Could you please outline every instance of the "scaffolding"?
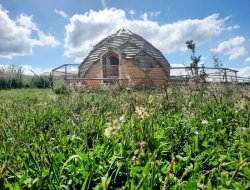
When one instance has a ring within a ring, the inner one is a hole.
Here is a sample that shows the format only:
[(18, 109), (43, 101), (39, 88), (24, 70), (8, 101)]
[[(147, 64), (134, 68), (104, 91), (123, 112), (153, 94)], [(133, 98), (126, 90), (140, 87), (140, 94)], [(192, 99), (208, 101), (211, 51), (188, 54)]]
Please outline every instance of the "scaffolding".
[[(79, 72), (78, 68), (80, 64), (64, 64), (52, 70), (53, 82), (54, 86), (60, 83), (64, 83), (68, 85), (73, 86), (86, 87), (88, 82), (95, 83), (101, 82), (103, 86), (114, 85), (129, 84), (130, 87), (136, 84), (141, 84), (142, 86), (146, 84), (161, 84), (165, 81), (173, 83), (186, 83), (191, 79), (196, 77), (202, 79), (202, 82), (212, 83), (210, 82), (227, 83), (250, 82), (250, 77), (241, 77), (237, 76), (237, 70), (227, 68), (209, 67), (199, 67), (195, 68), (195, 73), (192, 68), (188, 67), (171, 67), (169, 72), (169, 68), (142, 67), (140, 70), (147, 74), (144, 75), (139, 73), (131, 77), (130, 75), (120, 75), (119, 73), (122, 66), (117, 66), (111, 65), (105, 68), (101, 67), (98, 72), (102, 73), (96, 76), (90, 75), (85, 75)], [(126, 68), (129, 73), (134, 70), (136, 66), (130, 66)], [(169, 75), (163, 75), (161, 70), (165, 70)], [(195, 76), (194, 73), (198, 74), (198, 76)], [(154, 75), (150, 75), (150, 73), (154, 73)], [(155, 85), (148, 85), (153, 86)]]
[(52, 70), (53, 83), (53, 87), (54, 86), (60, 83), (64, 83), (72, 79), (79, 78), (79, 74), (78, 70), (79, 64), (64, 64)]
[[(237, 70), (227, 68), (215, 67), (206, 67), (202, 66), (204, 67), (198, 67), (194, 69), (197, 69), (198, 76), (205, 79), (207, 83), (208, 82), (222, 82), (220, 83), (227, 82), (238, 82)], [(193, 77), (193, 72), (192, 68), (188, 67), (172, 67), (171, 70), (170, 75), (170, 79), (171, 77), (173, 81), (176, 80), (180, 79), (187, 80)]]

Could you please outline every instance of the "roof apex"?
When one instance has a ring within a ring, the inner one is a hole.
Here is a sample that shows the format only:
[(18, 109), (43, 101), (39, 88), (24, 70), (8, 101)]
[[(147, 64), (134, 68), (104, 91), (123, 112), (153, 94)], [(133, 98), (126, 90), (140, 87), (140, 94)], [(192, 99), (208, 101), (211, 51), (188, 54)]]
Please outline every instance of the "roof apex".
[(117, 36), (120, 36), (122, 34), (134, 34), (132, 32), (127, 29), (127, 28), (124, 27), (120, 29), (116, 32)]

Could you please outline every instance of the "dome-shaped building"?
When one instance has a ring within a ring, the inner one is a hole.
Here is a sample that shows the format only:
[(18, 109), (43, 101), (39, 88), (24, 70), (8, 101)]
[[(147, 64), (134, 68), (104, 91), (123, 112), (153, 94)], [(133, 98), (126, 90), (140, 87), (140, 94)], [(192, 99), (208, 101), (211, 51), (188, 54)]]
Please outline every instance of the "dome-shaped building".
[(107, 37), (98, 43), (84, 60), (79, 67), (79, 73), (80, 77), (85, 79), (82, 84), (87, 87), (97, 88), (108, 85), (119, 85), (120, 87), (137, 86), (159, 86), (166, 81), (170, 73), (170, 65), (161, 52), (150, 43), (140, 36), (124, 28), (122, 28), (115, 33)]

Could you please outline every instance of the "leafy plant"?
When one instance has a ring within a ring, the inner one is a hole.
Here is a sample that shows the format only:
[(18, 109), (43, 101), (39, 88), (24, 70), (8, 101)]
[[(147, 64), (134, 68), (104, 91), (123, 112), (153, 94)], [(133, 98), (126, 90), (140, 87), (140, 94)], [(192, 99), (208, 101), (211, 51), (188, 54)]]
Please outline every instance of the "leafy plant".
[(69, 88), (69, 87), (64, 84), (60, 84), (62, 85), (58, 85), (55, 87), (54, 87), (53, 91), (54, 89), (55, 94), (68, 95), (73, 91)]
[(190, 41), (186, 41), (187, 48), (191, 50), (192, 53), (191, 58), (190, 71), (191, 69), (192, 76), (197, 76), (199, 75), (198, 70), (198, 63), (200, 62), (201, 56), (198, 56), (198, 58), (195, 54), (196, 48), (195, 50), (196, 46), (195, 48), (196, 44), (192, 41), (194, 40), (188, 40)]
[[(72, 91), (64, 86), (57, 89), (19, 89), (8, 91), (0, 91), (0, 188), (5, 189), (249, 189), (250, 169), (250, 136), (249, 121), (250, 104), (246, 96), (242, 96), (238, 86), (232, 86), (215, 84), (207, 87), (204, 91), (196, 90), (190, 91), (189, 87), (183, 86), (168, 87), (167, 97), (164, 89), (146, 90), (86, 90)], [(242, 90), (248, 92), (250, 88)]]

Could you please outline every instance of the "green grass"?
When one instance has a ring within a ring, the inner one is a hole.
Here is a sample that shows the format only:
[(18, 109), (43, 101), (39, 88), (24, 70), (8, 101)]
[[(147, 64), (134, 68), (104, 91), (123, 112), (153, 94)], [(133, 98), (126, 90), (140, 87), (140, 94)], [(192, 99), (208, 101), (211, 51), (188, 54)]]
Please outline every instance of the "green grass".
[(229, 86), (217, 86), (196, 90), (190, 87), (176, 87), (168, 89), (168, 99), (164, 90), (124, 90), (118, 91), (90, 90), (83, 90), (73, 91), (67, 95), (56, 95), (51, 89), (21, 89), (0, 91), (0, 189), (153, 189), (248, 189), (250, 185), (250, 105), (247, 97), (250, 90)]

